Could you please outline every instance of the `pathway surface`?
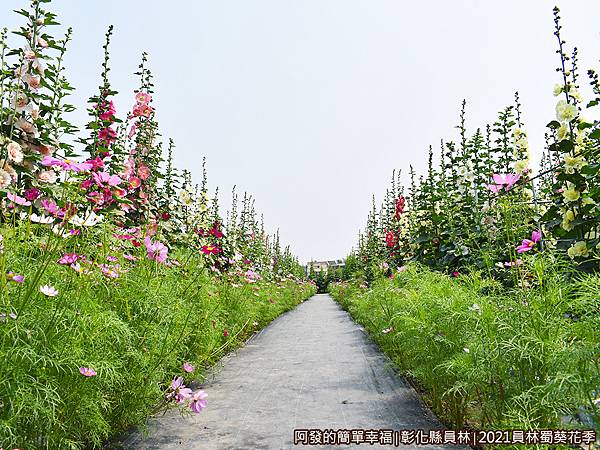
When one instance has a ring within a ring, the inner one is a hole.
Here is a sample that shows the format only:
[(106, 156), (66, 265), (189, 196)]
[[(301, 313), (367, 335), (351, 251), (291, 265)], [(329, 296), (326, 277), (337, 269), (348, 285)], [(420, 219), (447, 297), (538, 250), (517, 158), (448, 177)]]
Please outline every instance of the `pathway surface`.
[[(394, 448), (368, 444), (335, 446), (293, 446), (294, 429), (394, 429), (442, 429), (441, 425), (430, 411), (422, 405), (415, 391), (393, 372), (389, 360), (367, 339), (363, 330), (327, 295), (316, 295), (281, 317), (251, 339), (245, 346), (223, 360), (221, 369), (202, 387), (208, 394), (208, 407), (197, 415), (183, 417), (175, 410), (150, 421), (148, 437), (132, 434), (125, 443), (125, 449), (211, 449), (366, 448)], [(418, 446), (422, 449), (444, 448), (433, 446)], [(408, 444), (398, 448), (412, 448)]]

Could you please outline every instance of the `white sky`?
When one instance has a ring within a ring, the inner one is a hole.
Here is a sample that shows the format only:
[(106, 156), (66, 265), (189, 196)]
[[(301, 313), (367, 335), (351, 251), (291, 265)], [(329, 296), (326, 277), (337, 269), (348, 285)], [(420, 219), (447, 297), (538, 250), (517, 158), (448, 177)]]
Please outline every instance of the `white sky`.
[[(228, 207), (232, 185), (253, 194), (270, 230), (279, 227), (283, 239), (302, 260), (343, 258), (348, 253), (365, 222), (373, 193), (381, 200), (395, 167), (407, 174), (409, 163), (423, 174), (429, 145), (439, 148), (440, 139), (455, 139), (460, 103), (466, 97), (468, 104), (467, 126), (472, 130), (494, 120), (497, 112), (513, 101), (514, 91), (519, 90), (532, 151), (537, 157), (541, 152), (545, 124), (554, 118), (552, 87), (558, 80), (551, 7), (559, 5), (563, 19), (563, 38), (580, 49), (581, 84), (587, 85), (586, 68), (600, 68), (600, 0), (520, 1), (439, 0), (424, 2), (394, 0), (251, 0), (190, 1), (138, 0), (55, 0), (50, 6), (64, 25), (74, 26), (74, 39), (66, 56), (70, 80), (77, 90), (71, 102), (81, 108), (70, 120), (79, 125), (86, 123), (85, 102), (99, 84), (103, 37), (109, 24), (116, 26), (112, 44), (111, 83), (121, 93), (116, 103), (122, 116), (132, 105), (130, 92), (137, 86), (136, 70), (142, 50), (148, 51), (156, 85), (155, 103), (163, 137), (176, 140), (176, 166), (189, 168), (199, 182), (202, 156), (207, 156), (210, 187), (220, 186), (224, 208)], [(8, 10), (27, 6), (27, 0), (2, 0), (0, 26), (16, 27), (21, 18)]]

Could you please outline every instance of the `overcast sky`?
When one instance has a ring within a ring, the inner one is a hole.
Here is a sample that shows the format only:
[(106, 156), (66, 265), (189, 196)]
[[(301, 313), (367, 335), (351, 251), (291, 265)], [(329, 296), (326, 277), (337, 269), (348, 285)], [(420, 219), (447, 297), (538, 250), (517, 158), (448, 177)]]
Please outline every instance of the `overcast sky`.
[[(54, 0), (51, 7), (64, 25), (74, 26), (74, 38), (66, 57), (70, 80), (77, 90), (72, 101), (81, 107), (99, 84), (103, 37), (109, 24), (116, 26), (112, 46), (111, 83), (121, 93), (116, 103), (122, 116), (132, 105), (131, 93), (138, 83), (135, 73), (142, 51), (148, 51), (156, 83), (155, 106), (163, 137), (176, 140), (176, 166), (191, 169), (196, 181), (200, 181), (202, 156), (207, 156), (210, 186), (219, 186), (227, 208), (232, 185), (253, 194), (270, 231), (278, 227), (283, 239), (302, 260), (343, 258), (356, 243), (358, 230), (364, 226), (373, 193), (381, 200), (394, 168), (407, 172), (410, 163), (421, 173), (425, 170), (428, 145), (438, 148), (440, 139), (455, 139), (460, 103), (464, 97), (468, 103), (467, 126), (472, 130), (494, 120), (497, 112), (513, 101), (514, 91), (519, 90), (533, 154), (540, 154), (545, 126), (554, 117), (553, 85), (559, 80), (554, 68), (558, 65), (551, 8), (556, 4), (562, 9), (564, 39), (580, 48), (581, 68), (600, 67), (600, 0), (516, 1), (441, 0), (425, 2), (397, 0), (169, 0)], [(0, 25), (20, 25), (20, 17), (7, 11), (28, 5), (25, 0), (1, 0)], [(70, 120), (81, 126), (87, 121), (83, 106)]]

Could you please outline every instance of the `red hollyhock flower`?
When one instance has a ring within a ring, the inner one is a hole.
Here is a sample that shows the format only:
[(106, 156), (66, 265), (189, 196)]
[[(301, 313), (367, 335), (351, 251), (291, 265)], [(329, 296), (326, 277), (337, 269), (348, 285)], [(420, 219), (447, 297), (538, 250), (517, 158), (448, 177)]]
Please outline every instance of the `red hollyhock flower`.
[(386, 245), (389, 247), (393, 247), (398, 243), (398, 239), (394, 232), (392, 231), (388, 231), (386, 234), (385, 238), (386, 240)]
[(404, 196), (400, 196), (396, 201), (396, 206), (395, 217), (397, 221), (398, 219), (399, 221), (400, 215), (404, 213), (405, 201), (405, 200)]

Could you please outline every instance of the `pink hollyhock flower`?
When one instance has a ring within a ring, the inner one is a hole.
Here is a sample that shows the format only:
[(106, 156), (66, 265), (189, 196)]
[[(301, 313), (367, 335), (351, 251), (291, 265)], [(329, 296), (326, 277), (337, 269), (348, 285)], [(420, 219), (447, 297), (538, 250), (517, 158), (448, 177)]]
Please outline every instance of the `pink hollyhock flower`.
[(153, 109), (150, 105), (138, 103), (139, 104), (136, 104), (132, 112), (134, 117), (139, 117), (141, 116), (146, 117), (150, 117), (151, 113), (152, 113)]
[(141, 186), (141, 181), (139, 177), (134, 176), (129, 179), (129, 188), (131, 189), (135, 189)]
[(515, 249), (519, 253), (523, 253), (529, 251), (533, 248), (534, 248), (536, 243), (538, 243), (541, 239), (541, 232), (536, 230), (534, 230), (531, 235), (531, 239), (524, 239), (521, 244)]
[(106, 109), (99, 115), (100, 120), (105, 121), (113, 121), (116, 110), (112, 101), (108, 101), (102, 106)]
[(37, 129), (34, 124), (30, 122), (23, 118), (21, 118), (16, 122), (16, 126), (20, 129), (26, 133), (31, 134), (35, 134), (37, 133)]
[(104, 168), (104, 162), (100, 157), (96, 157), (96, 158), (89, 160), (86, 161), (84, 162), (88, 163), (92, 165), (92, 170), (95, 170)]
[(25, 190), (24, 195), (27, 200), (32, 201), (36, 200), (41, 194), (40, 190), (36, 188), (30, 188)]
[(207, 405), (206, 397), (207, 399), (207, 394), (203, 390), (199, 390), (191, 396), (191, 400), (189, 404), (191, 410), (196, 413), (200, 413)]
[(88, 377), (96, 376), (97, 374), (95, 370), (91, 368), (85, 367), (81, 367), (80, 366), (79, 371), (83, 376)]
[(56, 182), (57, 178), (56, 173), (53, 171), (49, 170), (47, 171), (41, 171), (37, 176), (37, 177), (40, 182), (53, 184), (52, 183)]
[(185, 362), (183, 365), (183, 370), (188, 373), (190, 373), (194, 372), (195, 369), (193, 365), (192, 366), (189, 362)]
[(65, 253), (57, 262), (62, 265), (69, 265), (75, 262), (79, 259), (79, 256), (75, 253)]
[(128, 132), (128, 136), (131, 140), (135, 134), (137, 129), (137, 125), (134, 123), (131, 127), (129, 133)]
[(98, 138), (105, 147), (108, 147), (112, 141), (116, 140), (117, 135), (114, 129), (108, 127), (100, 130), (98, 134)]
[(94, 180), (99, 186), (104, 187), (105, 185), (112, 186), (116, 186), (122, 182), (122, 180), (119, 176), (115, 175), (111, 175), (106, 172), (94, 172), (92, 176)]
[(141, 104), (145, 104), (149, 103), (152, 99), (151, 95), (147, 93), (143, 92), (139, 92), (135, 94), (135, 101)]
[(24, 198), (12, 193), (8, 192), (7, 191), (7, 196), (6, 194), (7, 199), (18, 205), (25, 206), (30, 206), (31, 202)]
[(142, 164), (138, 167), (137, 171), (137, 175), (143, 180), (145, 180), (149, 178), (151, 173), (150, 170), (146, 165)]
[(157, 262), (162, 263), (166, 261), (168, 252), (168, 248), (162, 243), (157, 241), (152, 242), (151, 237), (146, 237), (144, 240), (144, 244), (148, 253), (148, 258), (152, 260), (156, 260)]
[(117, 187), (113, 189), (113, 192), (114, 196), (120, 197), (124, 197), (127, 193), (128, 192), (124, 189)]
[(49, 45), (47, 41), (41, 37), (37, 37), (36, 39), (38, 44), (41, 48), (47, 48)]

